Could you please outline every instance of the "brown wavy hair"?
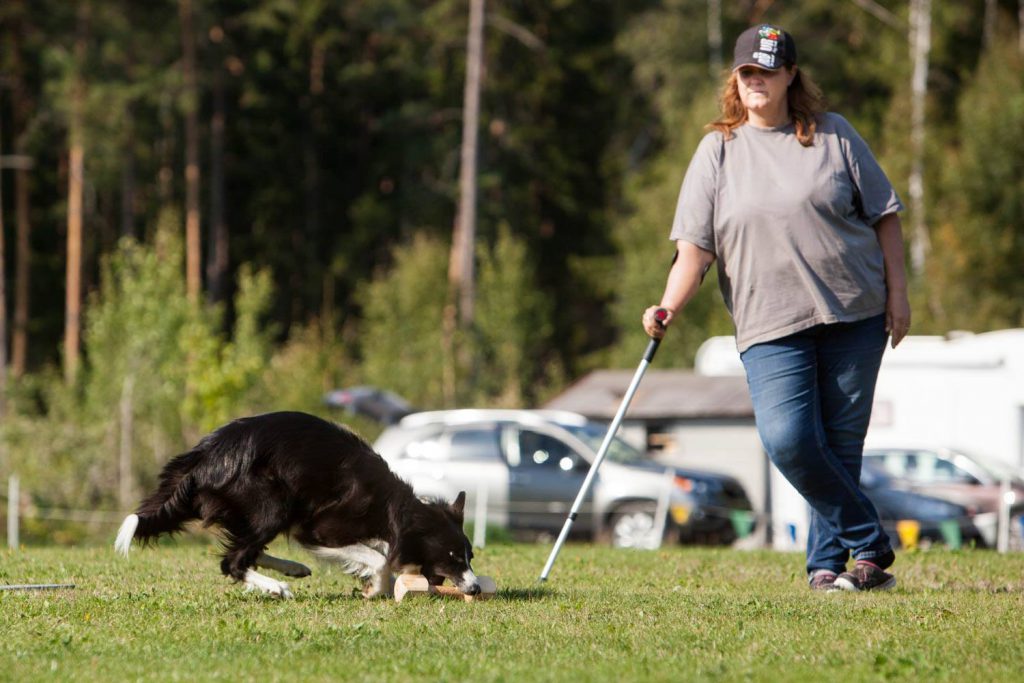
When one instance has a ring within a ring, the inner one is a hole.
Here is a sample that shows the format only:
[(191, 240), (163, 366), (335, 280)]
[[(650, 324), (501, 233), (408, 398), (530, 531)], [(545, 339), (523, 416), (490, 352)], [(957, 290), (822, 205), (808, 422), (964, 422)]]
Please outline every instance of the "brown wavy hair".
[[(814, 139), (818, 116), (824, 112), (826, 107), (821, 89), (800, 69), (796, 67), (796, 74), (787, 91), (787, 99), (790, 118), (795, 125), (797, 138), (803, 146), (812, 146)], [(732, 131), (747, 121), (747, 112), (739, 96), (736, 72), (731, 72), (727, 79), (720, 94), (720, 104), (721, 116), (716, 120), (707, 124), (706, 128), (720, 131), (726, 140), (731, 139)]]

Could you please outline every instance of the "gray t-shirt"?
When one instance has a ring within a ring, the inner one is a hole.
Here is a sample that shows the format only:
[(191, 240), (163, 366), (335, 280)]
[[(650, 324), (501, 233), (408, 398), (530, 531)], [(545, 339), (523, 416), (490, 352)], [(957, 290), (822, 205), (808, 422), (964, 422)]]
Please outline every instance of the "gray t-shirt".
[(695, 152), (682, 185), (671, 233), (672, 240), (685, 240), (716, 254), (721, 292), (736, 326), (737, 346), (740, 352), (757, 343), (777, 339), (821, 323), (852, 322), (885, 312), (886, 297), (883, 257), (873, 226), (883, 216), (904, 208), (864, 140), (842, 116), (829, 112), (820, 117), (813, 146), (805, 147), (798, 142), (793, 124), (767, 130), (746, 124), (734, 130), (730, 141), (716, 131), (705, 136)]

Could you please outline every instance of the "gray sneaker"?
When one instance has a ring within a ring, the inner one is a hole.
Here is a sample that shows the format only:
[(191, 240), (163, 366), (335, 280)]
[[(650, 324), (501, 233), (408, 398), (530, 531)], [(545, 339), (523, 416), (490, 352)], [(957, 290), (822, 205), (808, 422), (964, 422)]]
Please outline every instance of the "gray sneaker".
[(840, 590), (835, 584), (837, 578), (837, 574), (831, 570), (823, 569), (816, 569), (809, 576), (809, 586), (811, 590), (828, 592)]
[(841, 590), (854, 591), (889, 590), (896, 586), (896, 579), (893, 575), (886, 572), (873, 563), (859, 560), (851, 571), (841, 573), (835, 580), (834, 585)]

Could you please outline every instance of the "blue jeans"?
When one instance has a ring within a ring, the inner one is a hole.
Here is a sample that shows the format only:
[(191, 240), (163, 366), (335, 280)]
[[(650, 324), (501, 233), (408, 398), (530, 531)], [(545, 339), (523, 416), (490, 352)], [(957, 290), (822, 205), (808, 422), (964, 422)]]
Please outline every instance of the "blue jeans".
[(861, 321), (820, 325), (780, 339), (753, 345), (741, 354), (751, 395), (758, 431), (768, 456), (783, 475), (806, 500), (811, 508), (807, 553), (807, 572), (819, 569), (843, 572), (852, 552), (854, 559), (869, 560), (889, 555), (892, 548), (875, 509), (859, 488), (863, 446), (871, 411), (876, 380), (887, 338), (884, 314)]

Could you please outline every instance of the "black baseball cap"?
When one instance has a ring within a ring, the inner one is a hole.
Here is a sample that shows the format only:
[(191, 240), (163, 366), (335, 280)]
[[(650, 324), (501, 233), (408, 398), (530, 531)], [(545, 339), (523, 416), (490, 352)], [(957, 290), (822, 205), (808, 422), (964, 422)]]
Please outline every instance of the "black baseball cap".
[(735, 45), (732, 70), (748, 65), (770, 70), (776, 70), (785, 66), (795, 65), (797, 57), (795, 44), (791, 35), (779, 27), (767, 24), (762, 24), (745, 30), (738, 38)]

